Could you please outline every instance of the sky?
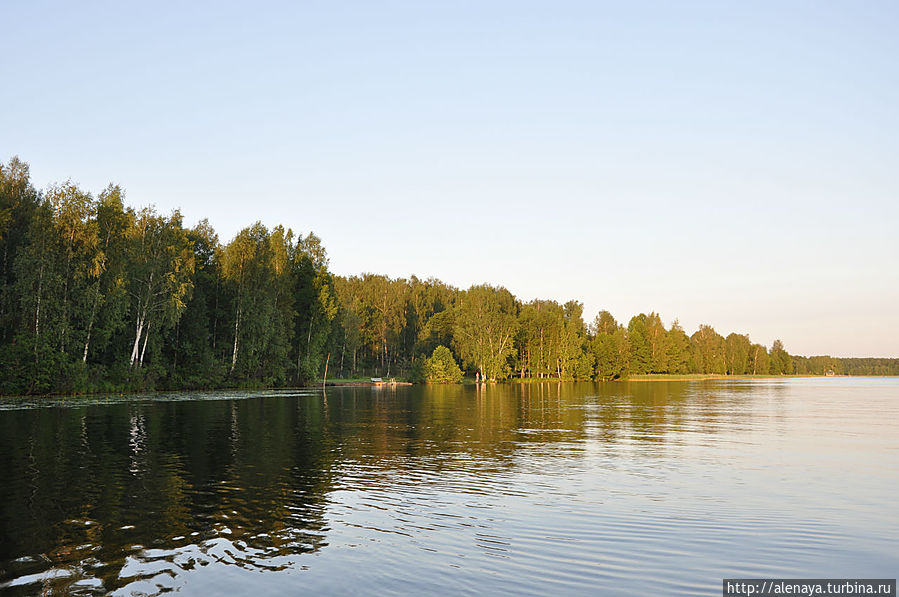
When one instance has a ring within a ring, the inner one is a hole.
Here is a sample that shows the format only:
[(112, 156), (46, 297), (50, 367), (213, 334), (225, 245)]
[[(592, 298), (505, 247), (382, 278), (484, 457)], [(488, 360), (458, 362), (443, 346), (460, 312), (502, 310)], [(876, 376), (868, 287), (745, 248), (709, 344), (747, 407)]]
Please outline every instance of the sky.
[(70, 179), (94, 193), (113, 182), (124, 187), (128, 205), (181, 211), (188, 226), (206, 217), (224, 242), (257, 220), (322, 237), (334, 273), (434, 277), (461, 288), (484, 282), (504, 286), (521, 299), (581, 300), (587, 321), (604, 308), (625, 324), (636, 313), (657, 311), (667, 324), (677, 319), (690, 334), (702, 323), (770, 345), (778, 337), (794, 355), (899, 356), (899, 3), (874, 1), (676, 2), (457, 1), (451, 2), (48, 2), (5, 1), (0, 51), (0, 161), (16, 155), (28, 163), (37, 188)]

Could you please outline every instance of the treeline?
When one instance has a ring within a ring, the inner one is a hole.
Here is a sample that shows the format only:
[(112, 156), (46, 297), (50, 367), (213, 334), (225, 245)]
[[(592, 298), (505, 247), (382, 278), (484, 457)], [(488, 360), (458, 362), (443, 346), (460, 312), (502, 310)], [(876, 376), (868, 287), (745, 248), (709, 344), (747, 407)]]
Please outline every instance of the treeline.
[[(836, 373), (847, 375), (899, 376), (899, 359), (891, 358), (840, 358), (838, 365), (839, 369)], [(817, 370), (809, 367), (808, 372), (817, 374)], [(823, 358), (821, 357), (810, 357), (809, 360)]]
[(489, 379), (615, 379), (637, 374), (691, 374), (895, 373), (899, 360), (790, 356), (779, 340), (769, 349), (740, 334), (721, 335), (707, 325), (689, 336), (676, 322), (666, 329), (657, 313), (636, 315), (624, 326), (603, 310), (588, 326), (580, 302), (521, 301), (504, 288), (482, 285), (462, 291), (435, 279), (395, 279), (373, 274), (341, 278), (329, 272), (326, 252), (316, 235), (297, 235), (290, 229), (253, 224), (224, 245), (206, 221), (186, 229), (178, 212), (166, 215), (125, 206), (121, 188), (111, 185), (95, 196), (69, 181), (40, 192), (32, 186), (27, 165), (16, 158), (0, 168), (0, 390), (3, 394), (294, 385), (320, 378), (327, 369), (331, 377), (392, 376), (425, 379), (438, 363), (442, 374), (454, 378), (451, 360), (456, 359), (467, 373)]
[(318, 375), (336, 320), (337, 306), (323, 246), (314, 235), (300, 236), (280, 226), (270, 230), (258, 223), (242, 231), (224, 246), (206, 221), (187, 229), (178, 211), (165, 216), (150, 208), (138, 210), (124, 206), (122, 189), (112, 184), (95, 197), (69, 181), (38, 193), (32, 186), (27, 165), (15, 158), (0, 168), (0, 392), (6, 394), (298, 384)]

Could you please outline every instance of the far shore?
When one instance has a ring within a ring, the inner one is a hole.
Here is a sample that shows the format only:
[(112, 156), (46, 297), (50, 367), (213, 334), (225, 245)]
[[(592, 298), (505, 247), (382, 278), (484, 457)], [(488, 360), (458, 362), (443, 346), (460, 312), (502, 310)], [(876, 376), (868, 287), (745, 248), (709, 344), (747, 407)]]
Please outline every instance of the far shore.
[(827, 376), (823, 375), (806, 374), (798, 375), (782, 375), (760, 374), (756, 375), (748, 374), (735, 375), (715, 374), (645, 374), (643, 375), (635, 375), (615, 381), (675, 381), (698, 380), (720, 380), (757, 379), (782, 379), (805, 378), (844, 377), (851, 377), (847, 375), (831, 375)]
[[(89, 396), (122, 396), (146, 394), (159, 394), (175, 392), (201, 392), (286, 390), (309, 388), (334, 387), (387, 387), (421, 385), (444, 385), (442, 384), (415, 383), (402, 379), (393, 378), (375, 382), (368, 378), (338, 378), (296, 386), (226, 386), (215, 388), (127, 390), (122, 389), (104, 392), (62, 393), (20, 395), (6, 395), (0, 394), (0, 398), (39, 398)], [(644, 374), (609, 380), (580, 380), (549, 378), (511, 378), (489, 382), (480, 382), (480, 385), (509, 383), (526, 384), (553, 383), (602, 383), (680, 381), (734, 380), (749, 379), (792, 379), (838, 377), (894, 377), (892, 376), (854, 376), (842, 374), (829, 376), (809, 374), (797, 375), (733, 375), (711, 374)], [(477, 383), (473, 378), (465, 377), (460, 385), (473, 385)]]

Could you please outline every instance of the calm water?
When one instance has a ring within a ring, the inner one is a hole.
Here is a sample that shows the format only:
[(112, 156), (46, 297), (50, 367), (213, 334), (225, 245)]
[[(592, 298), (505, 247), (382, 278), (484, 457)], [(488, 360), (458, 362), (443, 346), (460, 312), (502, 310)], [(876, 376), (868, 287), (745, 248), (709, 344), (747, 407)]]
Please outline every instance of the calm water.
[(818, 379), (509, 386), (375, 389), (355, 388), (285, 392), (229, 393), (0, 402), (0, 594), (158, 594), (177, 589), (182, 595), (419, 594), (720, 594), (722, 577), (896, 577), (899, 567), (899, 379), (895, 378)]

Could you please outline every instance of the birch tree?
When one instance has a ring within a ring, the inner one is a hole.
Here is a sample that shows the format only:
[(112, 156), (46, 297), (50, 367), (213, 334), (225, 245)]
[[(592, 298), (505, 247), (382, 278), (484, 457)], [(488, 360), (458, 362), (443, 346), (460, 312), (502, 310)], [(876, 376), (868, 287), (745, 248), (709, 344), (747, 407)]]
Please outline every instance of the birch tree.
[(504, 288), (482, 285), (472, 287), (459, 298), (455, 308), (454, 344), (466, 367), (477, 369), (482, 376), (492, 381), (507, 377), (510, 371), (509, 359), (515, 354), (514, 338), (517, 330), (517, 304), (510, 292)]
[(94, 252), (83, 293), (84, 304), (82, 329), (83, 345), (80, 356), (83, 363), (87, 362), (92, 343), (99, 336), (102, 343), (106, 341), (118, 325), (125, 306), (125, 272), (124, 241), (130, 219), (123, 209), (121, 188), (110, 184), (99, 196), (95, 205)]
[(695, 366), (695, 372), (706, 374), (726, 374), (726, 358), (725, 353), (726, 349), (725, 340), (709, 325), (700, 325), (698, 331), (691, 336), (691, 345)]
[(136, 214), (126, 233), (129, 251), (128, 291), (133, 307), (134, 332), (129, 363), (132, 368), (143, 366), (148, 342), (152, 331), (176, 321), (185, 307), (192, 285), (192, 276), (194, 269), (194, 257), (190, 241), (183, 227), (181, 214), (177, 210), (168, 217), (158, 215), (152, 208), (145, 208)]
[(751, 348), (751, 343), (748, 335), (744, 335), (732, 333), (725, 338), (725, 348), (726, 370), (729, 375), (741, 375), (746, 373), (749, 365), (749, 356)]
[(106, 266), (104, 253), (99, 246), (98, 224), (96, 218), (96, 204), (90, 194), (83, 191), (70, 181), (51, 188), (45, 197), (53, 214), (54, 231), (57, 238), (62, 282), (61, 311), (61, 326), (57, 338), (61, 352), (79, 351), (87, 327), (93, 327), (89, 313), (98, 300), (99, 290), (98, 281)]
[(233, 374), (236, 368), (246, 325), (245, 319), (255, 302), (254, 292), (260, 290), (268, 281), (264, 263), (268, 246), (268, 232), (262, 224), (258, 222), (251, 227), (243, 229), (225, 248), (222, 255), (222, 272), (224, 279), (231, 284), (235, 292), (231, 359), (229, 372)]
[(296, 335), (295, 339), (296, 377), (298, 382), (316, 377), (324, 360), (329, 337), (332, 333), (334, 321), (338, 314), (339, 302), (332, 275), (328, 271), (328, 262), (327, 255), (318, 237), (311, 233), (307, 236), (298, 238), (292, 261), (295, 289), (296, 310), (297, 314), (295, 322)]

